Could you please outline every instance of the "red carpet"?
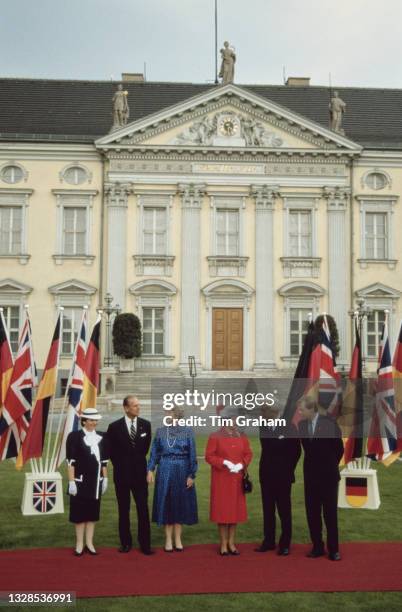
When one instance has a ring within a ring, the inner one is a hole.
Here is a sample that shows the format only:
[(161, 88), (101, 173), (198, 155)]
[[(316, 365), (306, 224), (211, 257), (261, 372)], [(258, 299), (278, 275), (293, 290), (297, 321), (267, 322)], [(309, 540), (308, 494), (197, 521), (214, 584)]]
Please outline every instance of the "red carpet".
[(383, 543), (351, 543), (342, 545), (343, 561), (331, 562), (327, 558), (309, 559), (304, 557), (309, 548), (305, 545), (295, 545), (289, 558), (278, 557), (272, 552), (258, 554), (253, 551), (254, 545), (248, 544), (239, 545), (240, 557), (220, 557), (214, 545), (191, 545), (182, 553), (167, 554), (159, 548), (154, 556), (147, 557), (134, 550), (127, 554), (119, 554), (116, 549), (101, 548), (99, 557), (84, 556), (79, 558), (73, 557), (70, 549), (31, 549), (0, 552), (0, 591), (76, 591), (78, 597), (185, 594), (198, 593), (315, 591), (325, 592), (340, 591), (402, 591), (402, 542)]

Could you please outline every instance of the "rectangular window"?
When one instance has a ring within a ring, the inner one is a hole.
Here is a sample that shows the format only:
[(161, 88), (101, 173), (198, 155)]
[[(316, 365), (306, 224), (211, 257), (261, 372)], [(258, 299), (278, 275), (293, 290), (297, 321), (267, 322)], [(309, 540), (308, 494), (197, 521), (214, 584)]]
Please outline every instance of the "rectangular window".
[(143, 309), (143, 353), (149, 355), (164, 355), (164, 307), (147, 307)]
[(377, 213), (367, 212), (365, 216), (365, 256), (369, 259), (386, 259), (388, 255), (387, 252), (387, 213)]
[(289, 210), (289, 255), (295, 257), (307, 257), (312, 256), (312, 214), (310, 210)]
[(216, 214), (217, 231), (216, 238), (216, 251), (218, 256), (239, 256), (239, 211), (230, 209), (217, 209)]
[(22, 253), (22, 218), (23, 210), (21, 206), (0, 206), (0, 255), (17, 255)]
[(308, 315), (311, 311), (311, 309), (305, 308), (290, 308), (290, 355), (292, 356), (299, 357), (302, 349), (304, 340), (309, 324), (308, 319)]
[(144, 207), (143, 216), (143, 253), (151, 255), (163, 255), (167, 254), (167, 209), (164, 207)]
[(379, 350), (380, 346), (383, 327), (385, 320), (385, 314), (383, 310), (374, 310), (371, 316), (367, 320), (367, 356), (377, 358), (379, 354)]
[(74, 352), (82, 316), (82, 308), (65, 308), (63, 312), (62, 327), (62, 333), (61, 337), (62, 341), (61, 351), (63, 355), (72, 355)]
[(81, 255), (86, 254), (87, 234), (87, 209), (83, 207), (63, 207), (63, 234), (62, 255)]
[(20, 320), (20, 306), (2, 306), (0, 305), (3, 309), (3, 314), (5, 322), (8, 331), (12, 352), (16, 353), (18, 349), (19, 334)]

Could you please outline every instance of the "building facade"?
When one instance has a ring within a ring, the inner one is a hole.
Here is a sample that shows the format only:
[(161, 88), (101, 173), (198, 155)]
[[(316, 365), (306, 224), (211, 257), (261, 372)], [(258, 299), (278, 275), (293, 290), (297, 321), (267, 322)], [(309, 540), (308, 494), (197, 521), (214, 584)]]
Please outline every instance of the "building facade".
[(43, 368), (58, 305), (64, 306), (62, 345), (62, 372), (68, 370), (83, 306), (88, 306), (92, 323), (108, 291), (123, 311), (137, 313), (143, 324), (143, 355), (136, 363), (136, 369), (187, 369), (188, 356), (194, 356), (200, 371), (254, 371), (264, 374), (293, 369), (300, 351), (309, 313), (329, 312), (337, 321), (341, 343), (340, 366), (350, 363), (353, 337), (350, 313), (362, 297), (373, 312), (364, 327), (364, 343), (368, 369), (374, 370), (385, 309), (389, 311), (390, 337), (396, 339), (402, 314), (402, 243), (399, 236), (402, 225), (402, 118), (396, 117), (402, 91), (339, 90), (347, 105), (342, 132), (328, 128), (329, 91), (325, 88), (289, 86), (274, 87), (225, 85), (221, 86), (124, 82), (133, 118), (110, 131), (113, 93), (117, 84), (96, 82), (5, 80), (0, 81), (0, 298), (15, 349), (24, 305), (29, 304), (38, 366)]

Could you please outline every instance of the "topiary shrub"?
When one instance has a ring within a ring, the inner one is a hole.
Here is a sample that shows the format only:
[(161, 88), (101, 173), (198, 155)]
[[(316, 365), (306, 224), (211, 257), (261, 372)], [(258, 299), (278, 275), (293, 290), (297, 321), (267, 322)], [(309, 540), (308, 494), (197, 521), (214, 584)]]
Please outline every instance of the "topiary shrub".
[(113, 341), (113, 349), (115, 354), (126, 359), (130, 359), (140, 357), (142, 352), (142, 342), (141, 323), (138, 317), (132, 313), (123, 313), (116, 316), (114, 321), (112, 333)]

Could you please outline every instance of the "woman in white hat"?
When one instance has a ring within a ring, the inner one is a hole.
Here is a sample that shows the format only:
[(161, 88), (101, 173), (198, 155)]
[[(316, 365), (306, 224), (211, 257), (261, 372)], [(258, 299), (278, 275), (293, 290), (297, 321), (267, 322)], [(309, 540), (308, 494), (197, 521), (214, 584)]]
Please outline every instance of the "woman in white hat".
[[(66, 455), (68, 467), (68, 493), (70, 497), (70, 512), (69, 521), (75, 524), (76, 538), (75, 556), (82, 556), (85, 550), (92, 555), (98, 554), (94, 547), (93, 540), (95, 524), (99, 519), (101, 495), (106, 492), (108, 482), (107, 471), (108, 454), (106, 440), (104, 434), (96, 432), (97, 423), (102, 417), (96, 408), (87, 408), (80, 414), (82, 429), (78, 431), (73, 431), (68, 435), (66, 443)], [(86, 545), (84, 550), (84, 536)]]

